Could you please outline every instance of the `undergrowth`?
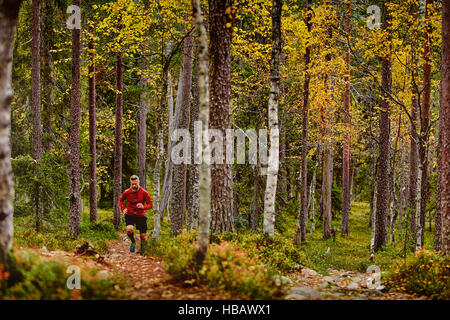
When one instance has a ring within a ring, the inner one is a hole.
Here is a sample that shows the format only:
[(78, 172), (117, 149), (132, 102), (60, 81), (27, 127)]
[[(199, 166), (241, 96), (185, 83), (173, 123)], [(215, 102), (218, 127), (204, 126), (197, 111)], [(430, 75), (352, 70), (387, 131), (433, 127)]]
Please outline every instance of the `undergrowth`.
[(68, 273), (68, 263), (61, 260), (48, 260), (44, 259), (39, 255), (27, 250), (15, 250), (9, 254), (6, 264), (0, 264), (0, 299), (23, 300), (57, 300), (80, 299), (117, 299), (121, 297), (120, 288), (121, 279), (115, 276), (105, 279), (98, 276), (96, 270), (80, 270), (80, 289), (69, 289), (67, 284), (71, 273)]
[(390, 288), (398, 289), (409, 293), (428, 297), (432, 299), (441, 299), (446, 300), (450, 299), (450, 257), (446, 257), (432, 251), (424, 250), (416, 252), (415, 256), (409, 258), (403, 263), (396, 264), (393, 270), (387, 276), (387, 286)]

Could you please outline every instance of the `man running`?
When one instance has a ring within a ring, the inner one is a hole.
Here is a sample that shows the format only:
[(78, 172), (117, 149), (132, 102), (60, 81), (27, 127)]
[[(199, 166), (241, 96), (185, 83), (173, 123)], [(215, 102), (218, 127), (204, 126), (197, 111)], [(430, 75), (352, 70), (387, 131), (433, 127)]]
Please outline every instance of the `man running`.
[[(134, 224), (139, 231), (141, 243), (140, 254), (144, 253), (146, 241), (147, 241), (147, 218), (144, 211), (152, 208), (152, 201), (147, 191), (140, 186), (138, 176), (134, 175), (130, 177), (131, 187), (123, 192), (120, 198), (120, 206), (125, 218), (127, 234), (131, 241), (130, 252), (134, 252), (136, 243), (134, 236)], [(125, 199), (127, 203), (126, 208), (124, 203)]]

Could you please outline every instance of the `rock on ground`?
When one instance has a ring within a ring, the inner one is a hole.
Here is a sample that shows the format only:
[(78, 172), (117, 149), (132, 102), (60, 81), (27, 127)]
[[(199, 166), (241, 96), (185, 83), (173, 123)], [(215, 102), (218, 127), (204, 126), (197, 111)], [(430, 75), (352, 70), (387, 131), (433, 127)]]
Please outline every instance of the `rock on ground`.
[(291, 299), (296, 296), (300, 296), (305, 297), (302, 299), (320, 299), (322, 298), (320, 293), (316, 290), (312, 288), (304, 286), (300, 286), (291, 290), (289, 294), (286, 298), (287, 300), (288, 296)]

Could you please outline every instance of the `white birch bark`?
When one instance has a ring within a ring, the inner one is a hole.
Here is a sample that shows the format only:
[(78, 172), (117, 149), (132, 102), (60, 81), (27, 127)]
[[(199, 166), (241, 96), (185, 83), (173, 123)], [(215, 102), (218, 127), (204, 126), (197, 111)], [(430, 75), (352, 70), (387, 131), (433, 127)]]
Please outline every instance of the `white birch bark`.
[[(375, 236), (375, 228), (376, 230), (375, 221), (375, 211), (374, 209), (370, 217), (371, 221), (372, 233), (371, 237), (370, 252), (370, 260), (372, 261), (374, 257)], [(373, 207), (374, 208), (376, 208), (377, 196), (377, 185), (375, 182), (374, 187)]]
[(271, 67), (270, 90), (268, 106), (268, 117), (270, 136), (270, 144), (266, 186), (264, 202), (264, 215), (263, 232), (270, 237), (274, 237), (275, 209), (275, 202), (279, 165), (279, 139), (278, 116), (278, 102), (280, 75), (279, 70), (281, 47), (281, 20), (282, 0), (273, 0), (272, 13), (272, 52)]
[(317, 173), (317, 169), (320, 163), (319, 158), (320, 151), (318, 154), (314, 169), (313, 176), (310, 187), (309, 196), (308, 210), (310, 213), (311, 224), (310, 237), (313, 238), (313, 234), (315, 230), (315, 216), (314, 212), (315, 200), (316, 177)]
[(416, 212), (415, 216), (416, 224), (415, 245), (415, 250), (417, 251), (420, 249), (421, 245), (421, 238), (422, 230), (424, 226), (421, 225), (420, 216), (421, 196), (421, 189), (423, 170), (423, 165), (420, 161), (419, 163), (417, 183), (416, 207)]
[(202, 160), (199, 166), (199, 204), (198, 227), (197, 250), (197, 262), (201, 263), (205, 258), (209, 242), (211, 215), (211, 174), (210, 161), (209, 138), (208, 130), (209, 122), (209, 79), (208, 56), (208, 50), (207, 35), (201, 14), (201, 9), (199, 0), (192, 0), (193, 13), (197, 34), (198, 61), (199, 67), (198, 81), (199, 97), (199, 120), (204, 128), (204, 132), (201, 143), (203, 152)]
[(325, 152), (324, 151), (323, 178), (323, 182), (322, 180), (323, 186), (323, 238), (329, 238), (331, 235), (331, 221), (332, 215), (331, 208), (332, 210), (331, 196), (332, 176), (330, 167), (332, 166), (331, 141), (327, 140), (324, 144), (324, 148)]
[(389, 215), (390, 233), (390, 242), (394, 242), (394, 236), (395, 230), (394, 232), (395, 215), (396, 215), (394, 206), (397, 202), (398, 201), (396, 193), (396, 181), (397, 177), (396, 172), (396, 168), (395, 163), (393, 163), (392, 167), (392, 172), (393, 176), (392, 181), (392, 187), (390, 201)]
[[(17, 14), (21, 1), (10, 1), (9, 4), (1, 3), (0, 6), (0, 100), (0, 121), (2, 125), (0, 127), (0, 226), (0, 263), (3, 262), (12, 246), (13, 232), (13, 206), (12, 202), (14, 190), (12, 170), (10, 156), (11, 158), (10, 130), (11, 132), (11, 102), (13, 98), (12, 79), (13, 45)], [(7, 7), (15, 5), (18, 8)]]
[(169, 73), (169, 80), (168, 97), (169, 119), (168, 151), (167, 156), (165, 173), (163, 186), (162, 191), (160, 209), (162, 217), (166, 208), (170, 201), (172, 187), (173, 171), (173, 162), (171, 156), (173, 144), (171, 140), (172, 133), (178, 126), (178, 121), (181, 105), (181, 95), (183, 83), (182, 78), (182, 72), (180, 72), (178, 84), (177, 98), (175, 104), (175, 111), (174, 109), (173, 94), (173, 90), (171, 78)]
[(154, 171), (154, 191), (153, 198), (154, 220), (154, 229), (152, 237), (153, 239), (158, 240), (160, 235), (161, 227), (161, 221), (160, 198), (160, 179), (161, 163), (164, 151), (163, 134), (160, 130), (158, 138), (158, 152), (155, 166)]

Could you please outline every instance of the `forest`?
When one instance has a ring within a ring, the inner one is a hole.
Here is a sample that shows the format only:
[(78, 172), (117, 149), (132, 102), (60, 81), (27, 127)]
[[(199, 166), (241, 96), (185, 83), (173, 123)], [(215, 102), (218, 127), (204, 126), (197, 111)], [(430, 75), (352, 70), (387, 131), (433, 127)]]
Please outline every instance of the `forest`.
[(259, 300), (450, 300), (450, 0), (0, 0), (0, 300)]

